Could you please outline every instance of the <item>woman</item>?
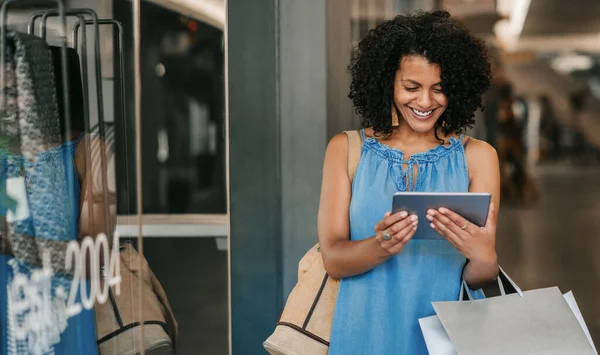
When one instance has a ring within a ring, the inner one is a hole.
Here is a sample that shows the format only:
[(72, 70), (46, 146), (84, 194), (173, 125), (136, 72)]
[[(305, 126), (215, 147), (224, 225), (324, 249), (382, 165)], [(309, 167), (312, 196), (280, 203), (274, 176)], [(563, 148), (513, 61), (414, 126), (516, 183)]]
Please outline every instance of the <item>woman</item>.
[(539, 102), (541, 110), (540, 125), (540, 159), (542, 162), (547, 161), (555, 161), (562, 157), (561, 140), (561, 128), (550, 99), (547, 94), (542, 94), (539, 98)]
[[(25, 322), (18, 325), (28, 336), (19, 338), (10, 326), (6, 327), (10, 333), (1, 333), (6, 353), (22, 354), (33, 353), (39, 349), (55, 354), (97, 354), (96, 329), (93, 309), (87, 310), (83, 308), (75, 314), (66, 317), (66, 299), (60, 299), (56, 290), (60, 287), (66, 290), (67, 298), (71, 293), (76, 294), (74, 304), (82, 306), (81, 288), (86, 288), (86, 294), (90, 295), (89, 271), (90, 267), (88, 255), (85, 275), (81, 274), (82, 279), (74, 281), (72, 275), (61, 275), (60, 271), (51, 276), (51, 297), (43, 307), (48, 307), (45, 314), (39, 313), (34, 306), (23, 306), (22, 310), (16, 312), (17, 317), (27, 314), (33, 319), (37, 319), (45, 325), (37, 329), (25, 318)], [(94, 202), (93, 214), (79, 212), (86, 211), (92, 190), (87, 183), (93, 176), (85, 167), (87, 146), (83, 135), (73, 134), (74, 140), (66, 140), (61, 145), (47, 150), (39, 154), (38, 161), (46, 162), (38, 164), (36, 171), (39, 176), (50, 175), (54, 172), (53, 163), (64, 163), (67, 196), (58, 193), (53, 196), (55, 201), (65, 198), (71, 199), (71, 203), (61, 203), (70, 210), (46, 209), (43, 216), (60, 226), (65, 233), (58, 236), (61, 241), (74, 240), (81, 242), (83, 236), (89, 236), (107, 232), (103, 211), (103, 202)], [(6, 290), (0, 294), (0, 317), (3, 325), (10, 324), (10, 320), (4, 318), (11, 314), (6, 307), (9, 294), (13, 295), (12, 303), (18, 288), (13, 281), (18, 275), (27, 279), (27, 288), (37, 295), (44, 293), (42, 284), (36, 283), (32, 275), (39, 270), (40, 265), (31, 265), (12, 255), (22, 255), (18, 248), (23, 245), (13, 245), (8, 239), (9, 244), (2, 251), (0, 258), (1, 268), (0, 283)], [(46, 242), (40, 252), (49, 251), (63, 260), (64, 246)], [(39, 215), (29, 204), (34, 216), (18, 224), (24, 226), (30, 223), (39, 223)], [(28, 190), (28, 200), (44, 198)], [(31, 295), (19, 300), (19, 304), (28, 305)], [(45, 239), (43, 235), (34, 232), (29, 238)], [(66, 215), (70, 223), (66, 224), (57, 218)], [(91, 148), (98, 147), (98, 140), (92, 140)], [(50, 185), (60, 185), (46, 181)]]
[(498, 132), (497, 146), (499, 159), (499, 164), (501, 168), (501, 195), (507, 197), (514, 202), (531, 203), (536, 202), (539, 196), (538, 190), (534, 180), (529, 171), (527, 160), (527, 153), (523, 141), (524, 124), (518, 121), (513, 108), (516, 100), (513, 95), (512, 85), (506, 82), (501, 84), (499, 89), (500, 97), (498, 108), (497, 122)]
[[(0, 353), (19, 354), (47, 353), (58, 354), (98, 354), (94, 310), (82, 308), (67, 317), (67, 300), (59, 296), (58, 288), (65, 290), (66, 295), (75, 294), (75, 306), (82, 306), (81, 288), (85, 288), (90, 296), (90, 263), (91, 257), (87, 256), (86, 273), (80, 275), (81, 280), (73, 280), (75, 262), (68, 275), (64, 275), (66, 242), (76, 240), (81, 243), (85, 237), (95, 238), (100, 233), (111, 235), (115, 225), (113, 194), (106, 191), (106, 171), (101, 170), (100, 156), (106, 152), (105, 144), (98, 137), (84, 134), (83, 94), (79, 72), (79, 60), (74, 51), (67, 52), (70, 56), (70, 109), (71, 114), (70, 131), (66, 127), (66, 119), (62, 102), (62, 72), (60, 68), (60, 52), (55, 48), (51, 48), (53, 54), (57, 97), (50, 104), (56, 108), (59, 119), (60, 142), (40, 151), (35, 157), (35, 179), (31, 178), (29, 184), (20, 197), (27, 202), (20, 207), (31, 212), (18, 218), (12, 218), (12, 229), (25, 231), (19, 236), (24, 240), (38, 240), (36, 252), (51, 252), (55, 258), (50, 265), (56, 269), (50, 280), (51, 295), (44, 303), (36, 304), (32, 301), (45, 292), (47, 286), (31, 275), (40, 271), (39, 261), (30, 264), (25, 256), (31, 256), (31, 250), (19, 250), (29, 246), (0, 235), (0, 286), (5, 289), (0, 294)], [(2, 173), (22, 169), (27, 163), (26, 157), (12, 154), (6, 145), (0, 146), (0, 165)], [(17, 202), (5, 196), (7, 176), (3, 174), (0, 184), (0, 215), (5, 216), (9, 209), (15, 210)], [(44, 121), (33, 121), (33, 127), (45, 133), (40, 127)], [(19, 287), (28, 289), (28, 294), (19, 293)], [(105, 203), (110, 213), (106, 217)], [(17, 276), (21, 278), (18, 283), (14, 281)], [(9, 297), (12, 309), (9, 313)], [(48, 132), (56, 127), (46, 128)]]
[[(498, 158), (494, 149), (485, 142), (462, 136), (461, 132), (473, 123), (474, 111), (482, 107), (482, 96), (490, 83), (490, 65), (484, 44), (451, 19), (447, 12), (437, 11), (401, 15), (378, 26), (361, 41), (350, 66), (352, 78), (349, 96), (363, 119), (361, 159), (351, 184), (347, 171), (348, 142), (345, 134), (337, 134), (329, 144), (325, 156), (318, 225), (319, 240), (325, 266), (331, 277), (342, 278), (332, 326), (330, 354), (428, 354), (417, 319), (435, 314), (431, 301), (457, 301), (462, 277), (473, 289), (496, 278), (498, 269), (495, 247), (495, 228), (500, 184)], [(425, 217), (401, 213), (391, 215), (392, 195), (399, 191), (491, 192), (492, 200), (487, 226), (480, 228), (469, 223), (462, 217), (446, 209), (430, 210)], [(446, 240), (411, 240), (418, 231), (415, 227), (419, 218), (426, 218)]]

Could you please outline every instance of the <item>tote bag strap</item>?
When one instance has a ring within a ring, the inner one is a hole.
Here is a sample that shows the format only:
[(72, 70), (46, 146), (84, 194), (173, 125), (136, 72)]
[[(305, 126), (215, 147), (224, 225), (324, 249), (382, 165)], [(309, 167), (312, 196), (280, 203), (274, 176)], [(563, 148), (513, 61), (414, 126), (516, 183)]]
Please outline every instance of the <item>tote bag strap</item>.
[[(499, 274), (497, 278), (498, 285), (500, 290), (501, 296), (504, 296), (508, 294), (519, 294), (522, 298), (523, 292), (516, 284), (506, 273), (499, 265)], [(464, 278), (461, 278), (461, 286), (460, 290), (459, 299), (461, 301), (465, 300), (465, 295), (467, 300), (474, 300), (473, 296)]]
[(353, 130), (351, 131), (343, 131), (347, 135), (348, 141), (348, 175), (352, 184), (358, 164), (360, 160), (362, 148), (362, 138), (358, 130)]
[[(359, 131), (354, 130), (352, 131), (344, 131), (348, 139), (348, 174), (351, 184), (361, 156), (362, 144), (362, 138)], [(298, 270), (298, 281), (305, 274), (307, 270), (313, 266), (315, 262), (320, 263), (319, 267), (323, 269), (319, 243), (318, 243), (310, 249), (302, 258), (299, 263)]]

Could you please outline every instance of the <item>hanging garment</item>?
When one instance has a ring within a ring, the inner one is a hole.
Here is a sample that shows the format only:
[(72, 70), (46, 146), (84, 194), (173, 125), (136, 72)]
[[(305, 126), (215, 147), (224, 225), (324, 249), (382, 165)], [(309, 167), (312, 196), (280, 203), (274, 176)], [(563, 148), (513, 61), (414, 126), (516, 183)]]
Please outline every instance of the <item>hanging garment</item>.
[(81, 305), (80, 290), (89, 291), (89, 282), (81, 277), (74, 279), (71, 268), (66, 268), (66, 253), (68, 242), (77, 239), (79, 211), (79, 183), (74, 164), (74, 155), (78, 140), (62, 142), (52, 56), (46, 43), (39, 38), (12, 31), (6, 31), (5, 62), (4, 105), (0, 127), (0, 132), (12, 142), (9, 148), (0, 151), (1, 179), (10, 198), (17, 201), (16, 207), (0, 209), (6, 221), (2, 242), (10, 244), (11, 255), (0, 255), (0, 318), (2, 354), (97, 354), (93, 309), (75, 311), (67, 303), (72, 294), (75, 305)]

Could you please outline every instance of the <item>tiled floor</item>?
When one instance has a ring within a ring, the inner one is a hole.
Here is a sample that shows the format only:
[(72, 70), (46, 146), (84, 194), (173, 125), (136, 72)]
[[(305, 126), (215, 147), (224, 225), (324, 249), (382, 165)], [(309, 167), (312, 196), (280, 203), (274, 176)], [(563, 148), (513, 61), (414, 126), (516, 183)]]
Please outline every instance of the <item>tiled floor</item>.
[(179, 325), (179, 341), (176, 354), (187, 355), (205, 354), (210, 355), (228, 355), (228, 311), (227, 288), (227, 252), (217, 250), (215, 240), (211, 238), (145, 238), (144, 243), (144, 252), (149, 264), (165, 289)]
[(600, 344), (600, 166), (575, 166), (564, 163), (536, 168), (535, 174), (543, 196), (538, 206), (531, 208), (514, 208), (503, 206), (501, 210), (497, 236), (497, 248), (501, 264), (523, 290), (528, 289), (558, 286), (563, 293), (572, 289), (596, 345)]

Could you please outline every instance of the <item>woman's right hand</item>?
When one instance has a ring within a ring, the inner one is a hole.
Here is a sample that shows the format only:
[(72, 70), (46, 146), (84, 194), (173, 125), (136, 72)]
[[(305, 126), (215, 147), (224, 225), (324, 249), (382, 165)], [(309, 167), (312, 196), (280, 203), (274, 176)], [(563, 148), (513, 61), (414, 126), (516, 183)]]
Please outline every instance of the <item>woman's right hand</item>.
[[(375, 237), (383, 249), (387, 251), (390, 255), (394, 255), (400, 253), (408, 241), (413, 237), (416, 232), (418, 223), (418, 219), (417, 215), (409, 215), (405, 210), (392, 215), (390, 212), (386, 212), (383, 219), (376, 224), (374, 229), (376, 233)], [(390, 238), (386, 240), (386, 234), (388, 234)]]

